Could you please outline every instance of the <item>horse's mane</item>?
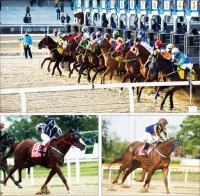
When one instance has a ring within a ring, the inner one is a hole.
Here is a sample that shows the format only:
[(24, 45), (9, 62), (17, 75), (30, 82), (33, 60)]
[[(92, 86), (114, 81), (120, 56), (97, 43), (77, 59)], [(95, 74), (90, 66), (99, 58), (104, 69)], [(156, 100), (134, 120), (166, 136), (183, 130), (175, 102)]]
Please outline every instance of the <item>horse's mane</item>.
[(65, 134), (61, 135), (56, 138), (55, 138), (50, 141), (57, 141), (61, 139), (70, 132), (74, 132), (71, 130), (72, 129), (68, 130)]
[(146, 53), (144, 54), (148, 56), (150, 55), (150, 51), (148, 51), (148, 49), (141, 44), (140, 44), (136, 46), (138, 49), (140, 53), (142, 49), (142, 53)]

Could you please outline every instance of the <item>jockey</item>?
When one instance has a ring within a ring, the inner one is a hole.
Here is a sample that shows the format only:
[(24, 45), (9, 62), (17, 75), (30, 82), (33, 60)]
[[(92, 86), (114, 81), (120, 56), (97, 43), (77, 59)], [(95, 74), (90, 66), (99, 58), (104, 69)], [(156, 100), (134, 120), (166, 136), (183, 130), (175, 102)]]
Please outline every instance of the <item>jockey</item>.
[(172, 59), (171, 52), (174, 47), (174, 45), (170, 43), (170, 45), (169, 43), (166, 47), (166, 50), (163, 52), (162, 53), (163, 57), (171, 61), (172, 61)]
[(102, 35), (101, 31), (97, 31), (96, 34), (96, 40), (99, 40), (102, 36)]
[(191, 62), (191, 58), (188, 56), (180, 52), (178, 48), (174, 48), (171, 52), (172, 56), (172, 61), (176, 66), (181, 68), (181, 69), (185, 70), (186, 73), (184, 78), (186, 79), (188, 74), (192, 69), (193, 67), (193, 63)]
[(63, 36), (63, 34), (60, 30), (57, 34), (57, 43), (60, 44), (58, 45), (62, 47), (63, 43), (63, 38), (62, 40)]
[[(155, 42), (152, 54), (150, 55), (146, 63), (145, 62), (145, 67), (148, 68), (151, 62), (152, 64), (152, 61), (155, 67), (156, 68), (157, 68), (157, 60), (159, 53), (162, 55), (161, 53), (163, 50), (163, 46), (164, 44), (162, 40), (158, 39), (159, 40), (155, 40), (157, 41)], [(158, 74), (158, 70), (156, 69), (156, 74)]]
[(36, 126), (36, 129), (40, 131), (42, 131), (41, 136), (41, 137), (43, 141), (40, 149), (39, 150), (40, 153), (45, 153), (44, 148), (46, 145), (50, 140), (62, 135), (63, 135), (62, 131), (57, 125), (54, 119), (50, 118), (49, 118), (44, 122), (46, 123), (41, 123)]
[(88, 38), (89, 40), (90, 36), (90, 35), (88, 31), (88, 27), (86, 26), (84, 26), (82, 27), (83, 39)]
[(151, 125), (147, 127), (146, 128), (146, 137), (145, 141), (146, 141), (145, 145), (143, 149), (143, 152), (147, 152), (146, 151), (150, 145), (151, 144), (155, 142), (163, 142), (167, 140), (168, 138), (167, 129), (166, 131), (166, 126), (168, 123), (168, 121), (164, 118), (160, 118), (156, 124)]

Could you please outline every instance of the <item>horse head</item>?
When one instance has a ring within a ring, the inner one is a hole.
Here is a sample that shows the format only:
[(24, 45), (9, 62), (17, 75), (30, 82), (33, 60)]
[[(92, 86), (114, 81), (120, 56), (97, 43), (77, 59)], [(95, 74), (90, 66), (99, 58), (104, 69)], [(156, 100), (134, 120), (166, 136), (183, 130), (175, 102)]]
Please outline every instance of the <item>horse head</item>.
[(80, 131), (79, 130), (75, 130), (71, 128), (64, 136), (66, 135), (66, 138), (64, 139), (65, 143), (71, 144), (71, 145), (76, 147), (80, 149), (80, 150), (84, 150), (86, 148), (86, 144), (83, 142)]
[(14, 142), (15, 144), (15, 138), (12, 134), (8, 133), (5, 133), (0, 142), (0, 151), (2, 152), (6, 150), (8, 148), (6, 147), (11, 147)]
[(179, 138), (172, 138), (168, 139), (168, 140), (164, 142), (167, 146), (168, 147), (171, 149), (171, 152), (175, 150), (178, 154), (180, 154), (181, 157), (183, 154), (182, 140)]
[(40, 49), (48, 47), (49, 48), (54, 47), (54, 49), (57, 45), (57, 43), (49, 36), (45, 35), (45, 36), (38, 44), (38, 49)]

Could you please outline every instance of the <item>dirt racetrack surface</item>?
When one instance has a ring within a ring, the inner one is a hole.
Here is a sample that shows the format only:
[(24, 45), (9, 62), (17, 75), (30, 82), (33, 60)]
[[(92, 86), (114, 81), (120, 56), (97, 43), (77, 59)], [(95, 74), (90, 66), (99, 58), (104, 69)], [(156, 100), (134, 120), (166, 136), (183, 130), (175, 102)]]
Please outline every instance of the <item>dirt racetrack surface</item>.
[[(62, 113), (63, 112), (74, 112), (78, 113), (83, 112), (113, 113), (126, 112), (130, 111), (128, 90), (124, 89), (123, 93), (120, 96), (120, 88), (110, 90), (106, 89), (82, 90), (59, 92), (31, 93), (27, 94), (27, 112), (31, 113), (44, 112)], [(24, 57), (14, 56), (1, 56), (1, 79), (0, 84), (2, 89), (14, 88), (37, 87), (55, 86), (64, 85), (77, 85), (78, 75), (75, 71), (71, 78), (68, 77), (69, 72), (62, 70), (64, 74), (60, 77), (57, 71), (54, 76), (47, 72), (47, 62), (42, 70), (40, 66), (45, 56), (33, 56), (33, 59), (24, 60)], [(161, 102), (159, 98), (156, 106), (152, 106), (152, 99), (153, 95), (148, 95), (152, 89), (145, 88), (143, 92), (140, 103), (137, 103), (135, 99), (135, 112), (184, 112), (188, 112), (189, 97), (184, 92), (178, 91), (175, 95), (174, 101), (175, 109), (172, 111), (169, 108), (169, 101), (167, 100), (164, 110), (161, 111), (159, 106)], [(14, 94), (10, 95), (6, 94), (7, 95), (1, 95), (0, 100), (1, 108), (1, 112), (5, 113), (16, 112), (21, 112), (21, 98), (19, 94)], [(198, 98), (194, 98), (193, 100), (200, 111), (200, 95)], [(121, 78), (115, 74), (112, 83), (117, 83), (121, 82)], [(80, 85), (89, 84), (85, 76), (82, 76)], [(99, 74), (95, 82), (95, 83), (100, 84), (100, 76)], [(109, 82), (107, 76), (106, 83)]]
[(185, 183), (180, 181), (173, 181), (171, 182), (169, 190), (170, 190), (170, 194), (166, 194), (165, 190), (164, 181), (160, 180), (161, 181), (156, 180), (152, 180), (150, 185), (150, 189), (148, 193), (141, 193), (141, 189), (144, 183), (134, 182), (132, 180), (132, 184), (130, 186), (126, 185), (111, 185), (110, 181), (108, 180), (103, 180), (102, 196), (142, 196), (140, 195), (147, 196), (167, 196), (165, 195), (174, 196), (199, 196), (200, 192), (200, 186), (198, 182), (189, 182)]
[[(80, 196), (97, 196), (98, 194), (98, 177), (93, 177), (89, 176), (91, 177), (80, 177), (80, 184), (76, 184), (76, 179), (72, 177), (72, 183), (73, 183), (70, 187), (72, 194), (68, 194), (66, 189), (59, 177), (53, 177), (49, 184), (48, 188), (50, 192), (49, 196), (62, 196), (67, 195)], [(30, 179), (23, 179), (23, 182), (20, 184), (24, 187), (21, 189), (16, 188), (10, 180), (8, 182), (7, 186), (5, 186), (1, 185), (1, 191), (3, 192), (3, 196), (32, 196), (36, 193), (40, 191), (41, 185), (45, 182), (46, 178), (35, 178), (34, 181), (34, 185), (31, 185), (31, 183)]]

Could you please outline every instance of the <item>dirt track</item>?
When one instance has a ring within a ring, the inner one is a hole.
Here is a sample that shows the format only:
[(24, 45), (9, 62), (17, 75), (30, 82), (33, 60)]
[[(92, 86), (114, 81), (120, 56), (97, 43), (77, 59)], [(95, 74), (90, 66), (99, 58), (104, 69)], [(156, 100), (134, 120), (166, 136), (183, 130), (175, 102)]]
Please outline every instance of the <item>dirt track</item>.
[[(130, 186), (124, 185), (126, 186), (116, 185), (111, 185), (110, 181), (108, 180), (104, 180), (103, 182), (102, 195), (105, 196), (131, 196), (141, 196), (139, 195), (148, 196), (162, 196), (167, 195), (165, 192), (165, 188), (164, 183), (162, 180), (158, 181), (159, 180), (152, 180), (151, 182), (150, 189), (148, 193), (142, 193), (140, 192), (143, 185), (143, 183), (136, 182), (132, 181), (132, 183)], [(186, 183), (178, 181), (172, 181), (170, 187), (170, 196), (199, 196), (200, 192), (200, 186), (198, 182), (190, 182)]]
[[(35, 113), (36, 112), (54, 112), (58, 113), (67, 112), (96, 112), (100, 113), (105, 112), (129, 112), (129, 97), (128, 90), (124, 90), (120, 97), (120, 90), (116, 89), (110, 90), (104, 89), (94, 90), (85, 90), (75, 91), (59, 92), (37, 93), (31, 93), (27, 95), (27, 112)], [(77, 84), (77, 73), (74, 73), (69, 80), (67, 71), (63, 70), (63, 76), (61, 77), (56, 73), (53, 77), (46, 71), (47, 64), (41, 70), (40, 65), (44, 57), (39, 56), (35, 57), (31, 60), (26, 60), (22, 57), (3, 56), (1, 59), (1, 88), (13, 88), (36, 87), (47, 86), (70, 85)], [(135, 112), (171, 112), (169, 109), (169, 105), (168, 100), (164, 110), (160, 111), (159, 107), (160, 99), (156, 107), (152, 105), (152, 96), (148, 95), (150, 89), (146, 89), (142, 95), (141, 103), (135, 102)], [(1, 112), (20, 112), (21, 103), (19, 94), (15, 94), (11, 95), (1, 95)], [(175, 95), (175, 110), (172, 112), (188, 112), (188, 98), (183, 92), (177, 92)], [(81, 84), (88, 84), (86, 77), (82, 76)], [(112, 83), (121, 81), (119, 76), (115, 76)], [(195, 102), (198, 106), (198, 110), (200, 110), (200, 98)], [(100, 83), (100, 76), (98, 76), (96, 82), (96, 83)]]
[[(23, 179), (23, 183), (21, 185), (24, 187), (21, 189), (19, 189), (14, 186), (10, 180), (8, 184), (6, 187), (5, 187), (1, 185), (1, 191), (3, 192), (3, 196), (18, 196), (16, 195), (23, 196), (28, 196), (35, 195), (40, 189), (42, 184), (45, 182), (46, 178), (35, 178), (34, 181), (35, 181), (34, 186), (31, 185), (30, 180), (31, 179)], [(76, 184), (75, 182), (75, 178), (72, 178), (72, 183), (73, 183), (70, 187), (73, 196), (78, 196), (82, 195), (89, 196), (97, 196), (98, 194), (98, 177), (93, 177), (89, 176), (91, 177), (81, 177), (80, 180), (80, 184)], [(67, 191), (60, 178), (56, 177), (54, 177), (50, 182), (48, 188), (51, 194), (49, 194), (50, 196), (59, 195), (57, 196), (68, 195)]]

